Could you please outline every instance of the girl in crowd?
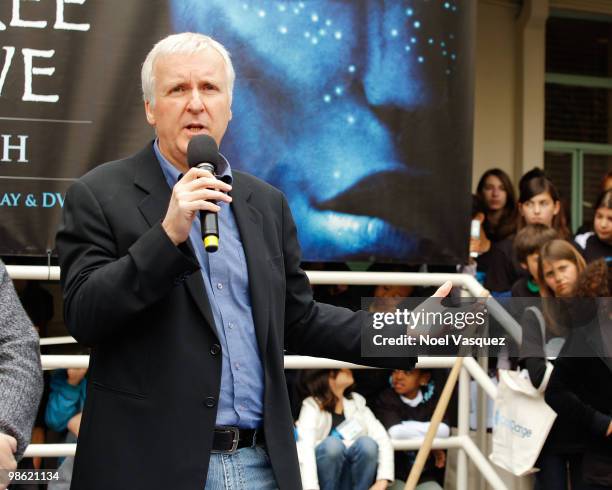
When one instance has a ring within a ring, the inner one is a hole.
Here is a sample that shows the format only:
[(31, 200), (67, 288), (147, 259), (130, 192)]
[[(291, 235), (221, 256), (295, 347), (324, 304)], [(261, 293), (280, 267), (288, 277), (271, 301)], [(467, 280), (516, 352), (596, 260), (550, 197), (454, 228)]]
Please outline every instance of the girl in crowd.
[[(582, 454), (574, 455), (574, 459), (581, 460), (580, 470), (582, 474), (573, 475), (572, 489), (587, 490), (612, 489), (612, 342), (610, 298), (612, 290), (612, 262), (600, 259), (589, 264), (579, 279), (576, 292), (578, 315), (572, 315), (579, 320), (574, 322), (567, 343), (566, 355), (556, 361), (546, 393), (546, 400), (557, 413), (559, 419), (571, 421), (578, 438), (567, 442), (584, 448)], [(558, 481), (558, 488), (567, 488), (561, 480), (562, 474), (548, 476)]]
[[(439, 395), (430, 370), (419, 369), (415, 368), (409, 371), (399, 370), (394, 370), (391, 379), (391, 386), (380, 394), (374, 405), (374, 412), (387, 430), (392, 439), (403, 439), (422, 438), (426, 435)], [(446, 455), (445, 450), (432, 450), (419, 481), (418, 490), (441, 490), (440, 485), (436, 482), (440, 469), (445, 467)], [(416, 453), (412, 451), (395, 451), (395, 465), (396, 485), (406, 480), (416, 457)], [(436, 437), (450, 437), (450, 426), (445, 422), (441, 422)]]
[(554, 228), (562, 239), (570, 239), (570, 233), (560, 199), (559, 193), (553, 184), (546, 176), (542, 170), (537, 167), (523, 175), (519, 183), (519, 202), (518, 204), (520, 213), (519, 230), (528, 224), (540, 223)]
[[(523, 338), (521, 350), (522, 365), (528, 369), (531, 380), (534, 386), (539, 386), (543, 379), (546, 369), (546, 357), (558, 357), (568, 332), (568, 324), (567, 311), (557, 299), (568, 299), (573, 297), (578, 277), (585, 267), (585, 262), (582, 256), (569, 242), (559, 239), (555, 239), (544, 244), (540, 250), (538, 261), (537, 279), (540, 289), (540, 295), (543, 301), (543, 312), (536, 308), (527, 308), (521, 320), (521, 324), (523, 328)], [(542, 339), (542, 331), (546, 333)]]
[[(535, 307), (527, 308), (521, 321), (523, 328), (523, 339), (521, 349), (521, 365), (527, 369), (532, 383), (536, 388), (544, 381), (547, 365), (547, 358), (554, 358), (563, 356), (568, 345), (565, 339), (568, 335), (570, 323), (568, 310), (575, 291), (578, 279), (585, 267), (585, 261), (579, 252), (566, 240), (555, 239), (542, 246), (538, 260), (538, 280), (543, 301), (543, 312)], [(539, 490), (565, 490), (567, 486), (567, 473), (568, 467), (572, 488), (581, 488), (575, 486), (580, 480), (581, 455), (583, 448), (580, 435), (573, 420), (565, 417), (557, 417), (536, 465), (540, 470), (536, 475)]]
[[(512, 241), (516, 230), (518, 213), (513, 185), (506, 173), (499, 169), (491, 169), (484, 173), (477, 186), (477, 197), (484, 212), (480, 241), (470, 241), (470, 252), (475, 252), (479, 254), (478, 263), (478, 269), (485, 272), (484, 285), (494, 296), (509, 296), (512, 285), (521, 275), (521, 268), (512, 258)], [(480, 219), (477, 215), (473, 219)]]
[(492, 242), (496, 242), (506, 239), (515, 233), (516, 229), (517, 208), (513, 185), (508, 175), (501, 169), (495, 168), (486, 171), (479, 180), (477, 188), (477, 196), (484, 205), (485, 219), (483, 225), (486, 235)]
[(612, 188), (601, 193), (596, 202), (594, 207), (595, 211), (592, 231), (575, 236), (575, 242), (582, 247), (584, 256), (586, 261), (590, 262), (600, 258), (605, 258), (612, 257)]
[(364, 490), (384, 490), (394, 478), (394, 451), (386, 431), (367, 406), (364, 397), (352, 391), (354, 381), (351, 369), (328, 370), (320, 369), (303, 371), (303, 386), (309, 397), (304, 400), (297, 423), (298, 442), (297, 442), (303, 488), (307, 490), (318, 489), (324, 490), (341, 489)]
[(584, 260), (576, 248), (566, 240), (556, 239), (548, 242), (542, 246), (538, 259), (538, 270), (539, 280), (543, 297), (571, 298), (574, 294), (578, 276), (582, 273), (586, 265)]

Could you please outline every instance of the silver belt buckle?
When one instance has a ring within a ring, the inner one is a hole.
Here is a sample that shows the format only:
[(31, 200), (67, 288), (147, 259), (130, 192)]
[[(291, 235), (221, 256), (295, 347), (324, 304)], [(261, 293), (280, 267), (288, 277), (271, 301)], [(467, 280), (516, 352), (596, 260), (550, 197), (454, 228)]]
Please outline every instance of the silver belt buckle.
[(211, 452), (214, 453), (232, 454), (232, 453), (236, 452), (239, 440), (239, 428), (232, 426), (216, 426), (213, 431), (218, 431), (222, 432), (224, 431), (233, 433), (232, 445), (230, 450), (218, 450), (212, 449)]

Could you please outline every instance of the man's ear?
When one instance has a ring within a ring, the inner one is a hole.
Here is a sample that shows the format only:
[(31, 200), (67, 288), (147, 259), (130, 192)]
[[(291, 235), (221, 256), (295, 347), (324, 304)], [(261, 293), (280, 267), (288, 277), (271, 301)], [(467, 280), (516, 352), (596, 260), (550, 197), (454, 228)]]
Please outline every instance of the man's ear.
[(528, 265), (526, 263), (520, 262), (520, 266), (522, 269), (526, 270), (528, 269)]
[(151, 126), (155, 127), (156, 123), (155, 117), (152, 111), (151, 105), (149, 101), (145, 101), (144, 104), (145, 112), (147, 121)]
[(561, 205), (560, 201), (556, 201), (554, 206), (554, 210), (553, 215), (556, 216), (560, 211), (560, 205)]

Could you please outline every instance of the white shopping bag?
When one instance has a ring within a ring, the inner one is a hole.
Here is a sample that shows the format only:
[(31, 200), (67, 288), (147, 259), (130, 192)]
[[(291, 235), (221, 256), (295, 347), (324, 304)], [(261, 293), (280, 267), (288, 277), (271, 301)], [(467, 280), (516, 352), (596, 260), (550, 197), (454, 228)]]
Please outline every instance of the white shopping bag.
[(538, 470), (533, 468), (536, 461), (557, 415), (545, 402), (543, 394), (552, 370), (552, 364), (548, 363), (545, 377), (539, 388), (534, 388), (526, 371), (520, 372), (505, 370), (499, 370), (498, 394), (495, 400), (493, 423), (492, 452), (489, 458), (492, 462), (517, 476), (523, 476)]

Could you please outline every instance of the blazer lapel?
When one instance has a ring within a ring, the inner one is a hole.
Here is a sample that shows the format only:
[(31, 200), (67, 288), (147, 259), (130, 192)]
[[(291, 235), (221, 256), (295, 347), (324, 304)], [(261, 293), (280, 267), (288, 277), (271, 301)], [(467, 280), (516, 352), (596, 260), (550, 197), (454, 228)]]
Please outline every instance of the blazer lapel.
[(254, 325), (261, 356), (265, 357), (269, 324), (269, 295), (265, 286), (260, 280), (267, 277), (266, 253), (264, 248), (263, 223), (261, 213), (250, 203), (252, 191), (235, 171), (233, 189), (231, 194), (233, 199), (231, 205), (238, 227), (246, 258), (249, 282), (249, 288)]
[[(147, 193), (138, 206), (146, 221), (151, 227), (161, 221), (165, 215), (171, 195), (171, 190), (168, 185), (151, 145), (136, 155), (136, 171), (134, 184)], [(200, 311), (216, 335), (217, 334), (211, 307), (206, 295), (203, 280), (199, 270), (187, 277), (185, 283), (190, 294), (196, 303)], [(196, 256), (189, 240), (185, 243), (193, 257)]]
[(134, 184), (147, 193), (138, 206), (146, 221), (151, 227), (162, 220), (167, 209), (171, 194), (171, 190), (166, 182), (159, 163), (154, 153), (151, 145), (143, 151), (136, 155), (136, 168)]
[[(217, 331), (211, 307), (206, 294), (202, 276), (200, 271), (197, 271), (186, 278), (185, 283), (189, 292), (196, 303), (200, 311), (212, 329), (214, 334), (218, 337)], [(195, 258), (195, 254), (190, 243), (188, 243), (189, 249)]]

